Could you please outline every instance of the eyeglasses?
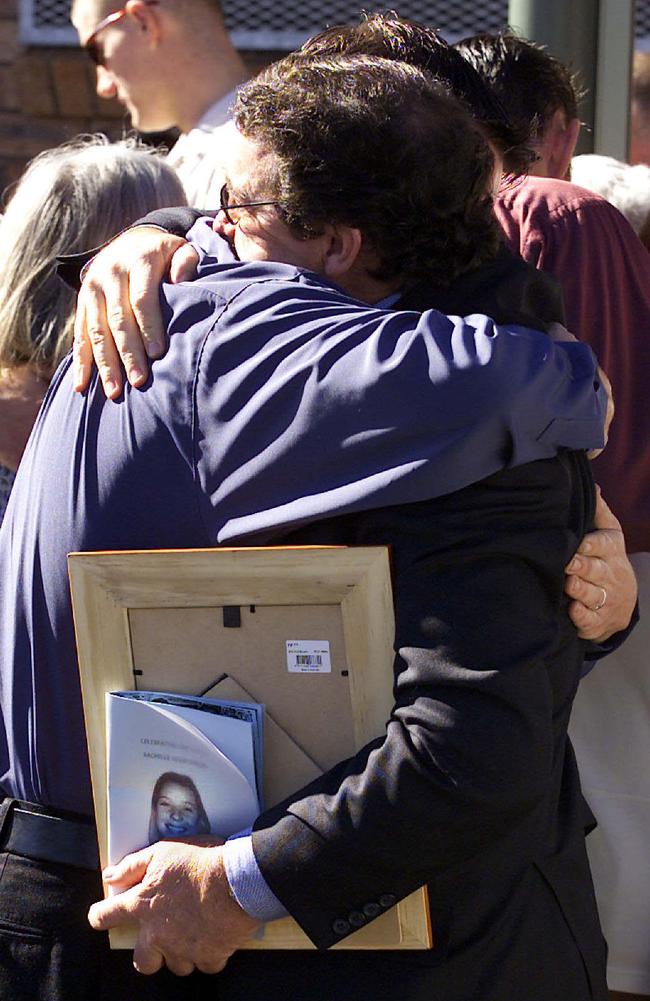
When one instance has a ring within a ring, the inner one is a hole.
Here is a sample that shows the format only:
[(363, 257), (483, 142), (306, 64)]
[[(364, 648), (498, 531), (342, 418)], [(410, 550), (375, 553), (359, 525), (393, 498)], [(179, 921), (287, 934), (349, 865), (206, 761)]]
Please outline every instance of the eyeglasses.
[(238, 220), (234, 219), (231, 214), (232, 211), (244, 208), (258, 207), (271, 205), (280, 206), (280, 204), (277, 200), (257, 201), (253, 201), (235, 204), (230, 204), (228, 186), (225, 182), (220, 189), (220, 209), (224, 214), (225, 218), (230, 225), (237, 225)]
[[(99, 22), (83, 46), (83, 48), (95, 66), (103, 66), (105, 57), (101, 45), (97, 40), (97, 36), (106, 28), (120, 20), (127, 14), (126, 8), (122, 8), (110, 14)], [(147, 6), (153, 6), (158, 5), (159, 0), (143, 0)]]

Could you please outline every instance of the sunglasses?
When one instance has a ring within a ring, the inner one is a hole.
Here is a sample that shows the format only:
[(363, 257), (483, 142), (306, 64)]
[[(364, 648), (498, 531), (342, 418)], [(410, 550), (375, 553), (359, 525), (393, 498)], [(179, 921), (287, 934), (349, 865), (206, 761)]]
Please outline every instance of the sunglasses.
[[(110, 14), (99, 22), (83, 46), (83, 48), (95, 66), (103, 66), (105, 57), (101, 45), (98, 41), (98, 35), (108, 27), (114, 24), (123, 18), (127, 13), (126, 8), (122, 8)], [(143, 0), (147, 6), (153, 6), (158, 5), (159, 0)]]
[(220, 189), (220, 211), (222, 211), (227, 222), (232, 225), (237, 225), (238, 220), (232, 217), (231, 212), (244, 208), (258, 207), (271, 205), (280, 206), (280, 204), (277, 200), (255, 201), (234, 204), (230, 204), (228, 186), (225, 182)]

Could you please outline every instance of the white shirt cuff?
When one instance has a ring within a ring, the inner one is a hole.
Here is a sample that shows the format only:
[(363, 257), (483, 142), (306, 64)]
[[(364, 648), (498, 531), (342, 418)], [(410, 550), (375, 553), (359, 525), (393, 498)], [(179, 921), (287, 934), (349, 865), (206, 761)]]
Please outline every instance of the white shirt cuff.
[(261, 872), (254, 856), (251, 835), (247, 832), (241, 832), (244, 836), (235, 835), (223, 845), (223, 860), (225, 872), (232, 893), (240, 907), (256, 920), (266, 922), (287, 916), (288, 912), (269, 887)]

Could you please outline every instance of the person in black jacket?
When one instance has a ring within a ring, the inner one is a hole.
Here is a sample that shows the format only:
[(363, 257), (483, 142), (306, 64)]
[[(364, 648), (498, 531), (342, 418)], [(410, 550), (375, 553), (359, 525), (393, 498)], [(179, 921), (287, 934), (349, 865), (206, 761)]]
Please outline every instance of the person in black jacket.
[[(315, 987), (327, 998), (407, 996), (411, 999), (503, 1001), (520, 997), (540, 1001), (605, 999), (605, 946), (599, 928), (584, 846), (585, 831), (594, 823), (583, 797), (566, 729), (585, 649), (569, 619), (563, 590), (564, 568), (594, 514), (594, 488), (585, 455), (568, 451), (556, 457), (508, 470), (442, 498), (360, 512), (266, 535), (263, 542), (389, 544), (393, 550), (396, 624), (395, 703), (386, 734), (257, 820), (252, 839), (257, 864), (270, 890), (320, 948), (327, 948), (373, 917), (376, 902), (397, 900), (422, 882), (429, 883), (435, 946), (431, 953), (405, 957), (387, 954), (236, 954), (216, 981), (219, 997), (312, 998)], [(191, 851), (162, 846), (113, 873), (114, 886), (134, 889), (93, 909), (93, 922), (100, 928), (137, 916), (144, 923), (138, 961), (149, 972), (163, 956), (180, 972), (216, 966), (201, 952), (211, 932), (208, 911), (190, 911), (208, 925), (193, 924), (194, 953), (186, 938), (172, 944), (157, 935), (140, 903), (174, 871), (176, 893), (182, 893), (174, 852)], [(318, 112), (313, 101), (314, 78), (288, 62), (288, 101), (278, 113), (280, 68), (244, 92), (238, 122), (245, 136), (276, 156), (275, 141), (289, 163), (315, 144), (314, 115), (327, 116), (330, 106), (319, 88)], [(490, 261), (470, 252), (445, 288), (443, 251), (433, 284), (415, 270), (403, 298), (420, 310), (456, 300), (467, 314), (494, 305), (494, 286), (477, 275)], [(504, 265), (499, 312), (533, 316)], [(267, 96), (275, 110), (259, 135), (254, 112)], [(236, 244), (236, 225), (224, 211), (219, 230)], [(368, 213), (385, 204), (385, 193), (372, 191)], [(307, 244), (318, 227), (303, 207)], [(268, 201), (274, 194), (274, 162), (268, 165)], [(336, 71), (336, 61), (311, 67), (321, 73)], [(291, 205), (287, 178), (279, 203)], [(318, 202), (323, 215), (337, 210)]]

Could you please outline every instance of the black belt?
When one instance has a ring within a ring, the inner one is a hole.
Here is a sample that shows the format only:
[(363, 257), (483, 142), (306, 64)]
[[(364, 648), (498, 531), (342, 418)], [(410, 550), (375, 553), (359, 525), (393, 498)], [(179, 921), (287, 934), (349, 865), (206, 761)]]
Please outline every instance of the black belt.
[(82, 817), (76, 818), (39, 805), (6, 797), (0, 805), (0, 850), (40, 861), (66, 864), (96, 871), (100, 869), (95, 825), (93, 821)]

